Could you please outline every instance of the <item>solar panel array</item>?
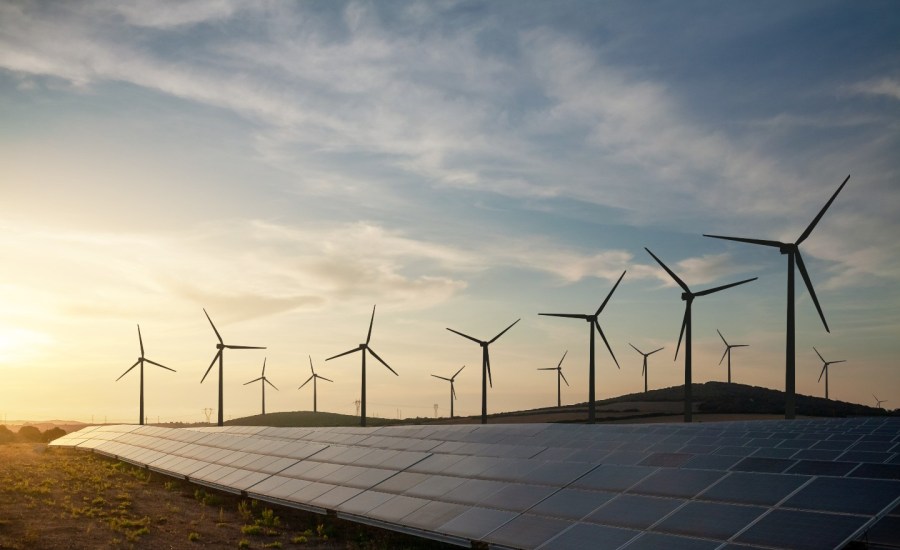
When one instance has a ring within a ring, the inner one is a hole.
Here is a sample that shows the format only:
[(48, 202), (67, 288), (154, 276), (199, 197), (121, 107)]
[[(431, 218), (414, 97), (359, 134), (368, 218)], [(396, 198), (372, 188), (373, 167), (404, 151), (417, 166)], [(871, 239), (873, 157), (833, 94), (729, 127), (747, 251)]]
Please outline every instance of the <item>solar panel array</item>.
[(320, 513), (333, 511), (338, 517), (466, 546), (477, 543), (503, 548), (552, 549), (587, 547), (598, 549), (808, 549), (839, 548), (859, 536), (900, 504), (900, 418), (734, 422), (707, 424), (581, 425), (542, 424), (397, 426), (374, 428), (310, 428), (234, 427), (183, 429), (127, 425), (90, 427), (60, 438), (52, 445), (89, 450), (225, 491)]

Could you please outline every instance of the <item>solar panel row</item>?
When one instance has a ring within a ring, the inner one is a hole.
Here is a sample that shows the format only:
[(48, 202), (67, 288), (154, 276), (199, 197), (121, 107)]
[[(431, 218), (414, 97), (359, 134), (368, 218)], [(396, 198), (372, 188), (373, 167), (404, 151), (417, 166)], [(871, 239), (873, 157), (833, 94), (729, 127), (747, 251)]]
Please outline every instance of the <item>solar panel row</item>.
[(895, 508), (900, 498), (900, 421), (891, 419), (822, 420), (613, 426), (528, 424), (508, 425), (405, 426), (373, 428), (303, 428), (235, 427), (188, 429), (128, 426), (91, 427), (61, 438), (53, 444), (90, 450), (220, 489), (322, 513), (331, 510), (341, 517), (465, 545), (477, 541), (501, 547), (532, 548), (840, 548)]

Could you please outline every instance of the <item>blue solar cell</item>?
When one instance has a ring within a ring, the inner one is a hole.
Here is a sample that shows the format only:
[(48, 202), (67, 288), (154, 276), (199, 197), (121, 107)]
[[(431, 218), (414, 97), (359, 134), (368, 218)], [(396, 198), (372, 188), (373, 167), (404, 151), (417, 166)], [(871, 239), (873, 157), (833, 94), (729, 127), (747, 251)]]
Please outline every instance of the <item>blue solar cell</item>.
[(760, 473), (781, 473), (794, 464), (795, 461), (775, 458), (747, 457), (731, 467), (731, 471), (759, 472)]
[(698, 455), (683, 465), (684, 468), (699, 469), (722, 470), (726, 470), (741, 460), (741, 457), (724, 455)]
[(615, 493), (564, 488), (535, 505), (530, 511), (543, 515), (572, 519), (581, 519), (614, 497)]
[(863, 463), (849, 474), (849, 477), (858, 477), (900, 480), (900, 465), (892, 464), (879, 464)]
[(556, 491), (556, 489), (544, 486), (529, 485), (521, 484), (509, 484), (501, 488), (497, 491), (485, 498), (477, 502), (478, 505), (488, 507), (516, 511), (525, 511), (546, 498)]
[(441, 526), (440, 530), (447, 533), (469, 539), (479, 540), (516, 517), (518, 513), (484, 508), (472, 507), (463, 513)]
[(776, 509), (767, 514), (734, 539), (739, 543), (754, 544), (776, 548), (790, 548), (796, 550), (820, 550), (826, 548), (839, 548), (865, 524), (866, 518), (862, 517)]
[(893, 455), (890, 453), (875, 452), (859, 451), (855, 451), (851, 449), (845, 452), (837, 458), (838, 460), (850, 462), (859, 462), (882, 463), (887, 462)]
[(681, 500), (638, 496), (634, 495), (621, 495), (609, 501), (587, 517), (586, 521), (621, 527), (641, 529), (645, 529), (676, 509), (685, 502)]
[(816, 460), (800, 460), (785, 472), (789, 474), (817, 475), (842, 477), (858, 465), (847, 462), (818, 461)]
[(629, 492), (660, 496), (690, 498), (696, 495), (723, 477), (724, 473), (719, 471), (709, 470), (675, 469), (661, 469), (643, 480), (629, 490)]
[(504, 545), (514, 548), (536, 548), (565, 529), (572, 525), (571, 521), (528, 514), (523, 514), (503, 525), (484, 538), (487, 542)]
[(817, 477), (785, 502), (782, 507), (860, 514), (875, 514), (896, 500), (900, 492), (900, 481), (847, 478)]
[(834, 460), (843, 453), (843, 451), (827, 450), (807, 449), (796, 452), (797, 453), (791, 457), (798, 460), (818, 460), (827, 461)]
[(718, 548), (721, 543), (693, 538), (655, 533), (646, 533), (623, 548), (623, 550), (657, 550), (661, 549), (672, 550), (714, 550)]
[(809, 481), (810, 477), (795, 475), (748, 473), (735, 472), (720, 481), (701, 494), (698, 498), (705, 500), (745, 504), (766, 505), (775, 505), (803, 485)]
[(652, 530), (711, 539), (726, 540), (744, 528), (765, 512), (766, 508), (751, 506), (724, 504), (704, 502), (689, 502), (684, 506), (677, 510), (652, 528)]
[(640, 465), (645, 466), (670, 467), (680, 467), (695, 457), (695, 455), (686, 453), (658, 452), (652, 454), (640, 463)]
[(574, 482), (573, 487), (611, 491), (624, 491), (657, 470), (655, 468), (636, 466), (620, 466), (603, 464)]
[(615, 550), (639, 534), (639, 531), (611, 527), (586, 523), (578, 523), (541, 546), (539, 550), (569, 550), (583, 548), (589, 548), (593, 550)]

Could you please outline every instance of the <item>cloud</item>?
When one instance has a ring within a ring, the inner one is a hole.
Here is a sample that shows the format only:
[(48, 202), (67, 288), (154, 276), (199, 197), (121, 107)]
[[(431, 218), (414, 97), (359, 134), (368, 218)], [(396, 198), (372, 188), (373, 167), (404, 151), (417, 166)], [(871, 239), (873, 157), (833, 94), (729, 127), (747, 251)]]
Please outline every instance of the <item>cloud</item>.
[(877, 79), (869, 80), (850, 86), (851, 91), (858, 94), (878, 96), (884, 96), (896, 100), (900, 100), (900, 80), (889, 77), (884, 77)]

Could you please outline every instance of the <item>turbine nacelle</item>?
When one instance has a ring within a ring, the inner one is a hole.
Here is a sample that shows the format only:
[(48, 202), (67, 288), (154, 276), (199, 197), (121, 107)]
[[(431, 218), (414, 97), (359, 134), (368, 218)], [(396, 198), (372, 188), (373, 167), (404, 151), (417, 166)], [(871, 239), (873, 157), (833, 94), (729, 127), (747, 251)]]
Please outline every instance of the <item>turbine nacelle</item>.
[(785, 255), (795, 253), (798, 251), (798, 246), (794, 243), (780, 243), (779, 250), (782, 255)]

